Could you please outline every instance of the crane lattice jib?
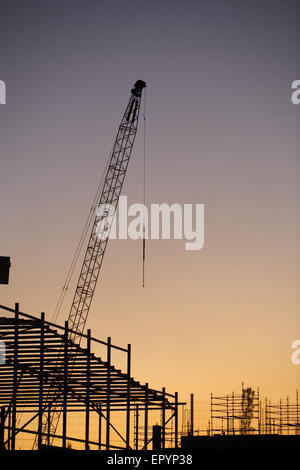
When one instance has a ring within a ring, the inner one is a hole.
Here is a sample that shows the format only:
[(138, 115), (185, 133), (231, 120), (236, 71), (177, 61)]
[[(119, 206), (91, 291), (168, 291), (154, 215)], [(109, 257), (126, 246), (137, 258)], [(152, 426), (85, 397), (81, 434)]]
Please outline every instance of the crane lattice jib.
[[(96, 214), (76, 289), (68, 318), (69, 340), (80, 344), (81, 334), (84, 330), (103, 260), (108, 240), (108, 236), (114, 217), (106, 217), (106, 225), (105, 230), (100, 230), (103, 211), (96, 210)], [(130, 99), (122, 119), (112, 151), (105, 177), (97, 209), (107, 207), (116, 210), (124, 181), (136, 135), (140, 109), (142, 91), (146, 84), (143, 80), (138, 80), (131, 91)], [(51, 406), (51, 416), (44, 414), (42, 428), (42, 441), (46, 444), (47, 429), (53, 437), (56, 432), (61, 411), (54, 401)], [(60, 370), (53, 373), (51, 383), (52, 393), (58, 397), (61, 395)], [(36, 438), (34, 446), (38, 442)]]
[[(131, 91), (131, 96), (120, 125), (111, 156), (98, 206), (103, 208), (108, 205), (116, 210), (124, 181), (134, 142), (137, 130), (140, 107), (141, 95), (143, 88), (147, 85), (140, 80), (135, 83), (134, 87)], [(102, 216), (101, 212), (96, 214), (88, 245), (76, 289), (68, 319), (69, 323), (69, 328), (74, 331), (69, 338), (76, 342), (76, 333), (82, 333), (84, 329), (101, 268), (108, 240), (107, 234), (111, 228), (106, 226), (106, 230), (101, 233), (98, 229)], [(107, 222), (112, 224), (112, 218), (106, 217)]]

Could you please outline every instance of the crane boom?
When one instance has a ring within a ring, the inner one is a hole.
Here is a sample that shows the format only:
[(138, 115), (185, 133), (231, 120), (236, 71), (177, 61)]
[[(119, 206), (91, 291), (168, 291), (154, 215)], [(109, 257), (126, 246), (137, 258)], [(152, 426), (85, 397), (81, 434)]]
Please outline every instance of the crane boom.
[[(141, 100), (142, 90), (146, 87), (146, 83), (142, 80), (138, 80), (131, 91), (129, 102), (123, 115), (113, 147), (105, 177), (99, 201), (97, 208), (102, 207), (112, 207), (116, 210), (132, 151), (137, 131)], [(68, 339), (79, 344), (81, 338), (80, 334), (83, 333), (89, 312), (103, 260), (108, 241), (107, 233), (109, 233), (113, 221), (113, 217), (107, 219), (109, 227), (106, 227), (106, 234), (98, 230), (98, 225), (103, 215), (96, 210), (96, 214), (74, 296), (68, 318), (68, 327), (70, 331)], [(43, 416), (42, 433), (42, 441), (46, 442), (47, 429), (51, 435), (55, 435), (60, 415), (61, 414), (56, 402), (51, 405), (51, 416), (45, 413)], [(53, 376), (50, 387), (50, 391), (59, 398), (61, 385), (61, 371), (58, 370)]]
[[(124, 181), (134, 142), (137, 130), (142, 90), (146, 85), (144, 81), (138, 80), (131, 91), (130, 99), (122, 119), (113, 148), (103, 187), (98, 206), (104, 207), (107, 205), (113, 206), (116, 210)], [(100, 272), (108, 240), (107, 236), (97, 230), (98, 225), (101, 220), (101, 214), (97, 213), (95, 218), (88, 245), (75, 292), (70, 312), (68, 317), (69, 327), (73, 332), (70, 336), (70, 340), (77, 341), (77, 333), (82, 333), (84, 329)], [(109, 233), (110, 227), (107, 230)]]

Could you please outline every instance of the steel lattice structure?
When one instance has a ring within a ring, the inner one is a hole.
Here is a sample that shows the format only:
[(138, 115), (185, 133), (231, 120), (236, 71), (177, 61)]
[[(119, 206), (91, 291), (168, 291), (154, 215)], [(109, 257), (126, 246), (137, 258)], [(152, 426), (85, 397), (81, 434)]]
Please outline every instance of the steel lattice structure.
[[(82, 442), (87, 450), (92, 446), (105, 450), (121, 448), (129, 449), (133, 447), (133, 411), (139, 409), (140, 422), (143, 414), (143, 422), (139, 426), (144, 435), (139, 444), (139, 449), (148, 449), (152, 438), (150, 434), (150, 413), (162, 413), (162, 445), (164, 449), (166, 438), (166, 424), (173, 421), (174, 437), (174, 445), (178, 446), (178, 404), (178, 394), (168, 394), (164, 388), (160, 391), (149, 388), (148, 384), (143, 385), (131, 377), (131, 347), (124, 348), (114, 345), (109, 337), (105, 342), (92, 337), (89, 329), (86, 335), (80, 333), (81, 345), (70, 340), (71, 331), (67, 321), (64, 327), (45, 321), (44, 313), (40, 318), (20, 312), (17, 303), (14, 310), (0, 305), (7, 315), (0, 317), (0, 341), (5, 344), (6, 356), (5, 363), (0, 364), (0, 407), (1, 411), (0, 430), (0, 446), (14, 450), (16, 443), (16, 436), (20, 433), (32, 434), (37, 437), (38, 448), (50, 443), (54, 437), (65, 449), (67, 441)], [(70, 414), (75, 412), (84, 413), (85, 429), (85, 438), (81, 439), (68, 433), (68, 419)], [(47, 430), (43, 426), (43, 417), (46, 413), (51, 424), (51, 414), (58, 411), (62, 414), (62, 427), (61, 434), (54, 434), (49, 423)], [(113, 366), (111, 357), (114, 350), (126, 356), (127, 370), (123, 372)], [(90, 424), (92, 414), (99, 417), (99, 437), (97, 441), (91, 439)], [(113, 426), (112, 414), (122, 414), (124, 421), (122, 431)], [(17, 415), (22, 410), (22, 417), (28, 413), (27, 425), (18, 426)], [(120, 441), (120, 446), (112, 445), (111, 439), (112, 432)], [(98, 348), (102, 348), (104, 356), (93, 353)], [(29, 425), (35, 424), (35, 430), (30, 429)]]

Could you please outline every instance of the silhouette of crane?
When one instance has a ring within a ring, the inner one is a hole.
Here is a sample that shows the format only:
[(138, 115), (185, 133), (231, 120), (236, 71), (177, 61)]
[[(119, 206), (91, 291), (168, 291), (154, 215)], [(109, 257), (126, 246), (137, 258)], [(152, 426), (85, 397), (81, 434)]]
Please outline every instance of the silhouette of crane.
[[(123, 185), (133, 147), (137, 131), (142, 92), (146, 85), (145, 81), (137, 80), (132, 89), (129, 101), (121, 121), (111, 154), (97, 208), (96, 213), (88, 244), (79, 277), (68, 318), (68, 327), (70, 331), (68, 339), (78, 344), (80, 343), (81, 334), (84, 330), (91, 305), (106, 249), (108, 241), (108, 237), (113, 221), (113, 217), (106, 217), (105, 220), (106, 225), (104, 230), (98, 230), (101, 226), (101, 222), (104, 217), (103, 209), (108, 208), (116, 210)], [(55, 403), (52, 403), (51, 413), (44, 413), (43, 417), (42, 434), (42, 441), (46, 442), (47, 430), (53, 436), (55, 435), (61, 413), (60, 410), (55, 408)], [(56, 378), (54, 373), (51, 383), (50, 390), (56, 387)], [(38, 444), (36, 438), (34, 445)]]

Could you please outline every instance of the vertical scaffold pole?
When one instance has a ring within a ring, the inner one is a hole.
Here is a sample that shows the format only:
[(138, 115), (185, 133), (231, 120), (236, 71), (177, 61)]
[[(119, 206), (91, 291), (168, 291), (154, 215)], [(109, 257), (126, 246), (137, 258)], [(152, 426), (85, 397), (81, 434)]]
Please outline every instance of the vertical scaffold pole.
[(226, 414), (227, 430), (227, 435), (231, 434), (230, 433), (230, 426), (229, 409), (229, 398), (227, 394), (226, 396)]
[(232, 434), (235, 435), (235, 412), (234, 403), (235, 399), (234, 396), (234, 392), (232, 392)]
[(260, 428), (261, 426), (260, 408), (260, 397), (259, 386), (257, 389), (257, 414), (258, 412), (257, 418), (258, 434), (262, 433), (261, 432)]
[(165, 443), (166, 431), (165, 427), (166, 415), (165, 398), (165, 387), (163, 387), (162, 390), (162, 448), (164, 451), (165, 447)]
[(289, 398), (287, 395), (287, 402), (286, 407), (287, 411), (286, 415), (287, 427), (287, 433), (289, 436), (290, 432), (290, 427), (289, 412)]
[(191, 421), (190, 428), (190, 433), (193, 437), (194, 433), (194, 396), (193, 392), (190, 396), (190, 401), (191, 399), (190, 405), (191, 409), (190, 410), (190, 423)]
[(280, 398), (279, 409), (279, 435), (283, 434), (282, 433), (282, 401)]
[[(214, 427), (213, 418), (213, 393), (211, 393), (211, 403), (210, 410), (211, 414), (210, 425), (211, 435), (213, 435), (213, 428), (214, 430), (213, 425)], [(228, 427), (228, 422), (227, 424), (227, 429)]]
[(300, 430), (299, 415), (299, 392), (297, 388), (296, 393), (296, 434), (298, 435)]
[(267, 398), (265, 398), (265, 433), (268, 434), (268, 411), (267, 402)]

